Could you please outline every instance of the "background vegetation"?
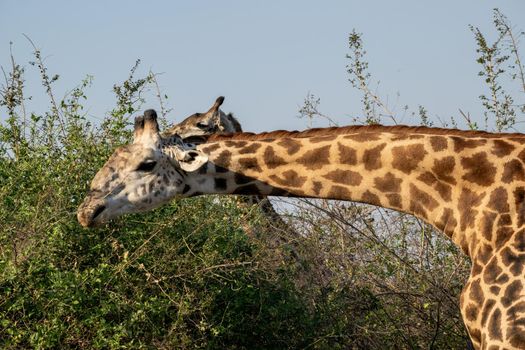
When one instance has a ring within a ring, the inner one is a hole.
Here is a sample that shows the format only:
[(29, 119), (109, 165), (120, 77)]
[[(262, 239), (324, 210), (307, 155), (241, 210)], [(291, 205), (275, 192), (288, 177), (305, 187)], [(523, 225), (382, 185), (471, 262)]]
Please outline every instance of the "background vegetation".
[[(114, 86), (115, 106), (100, 124), (93, 125), (84, 113), (85, 89), (92, 83), (89, 76), (60, 100), (56, 98), (52, 87), (59, 77), (47, 71), (40, 52), (35, 46), (34, 59), (27, 68), (38, 70), (49, 101), (49, 110), (38, 114), (25, 110), (25, 68), (15, 61), (5, 70), (0, 103), (6, 120), (0, 126), (0, 347), (12, 349), (39, 348), (124, 349), (179, 348), (232, 349), (465, 348), (469, 342), (458, 311), (458, 296), (469, 269), (469, 261), (443, 236), (413, 217), (369, 206), (343, 202), (302, 200), (286, 201), (285, 227), (267, 218), (257, 206), (239, 205), (235, 198), (201, 197), (171, 203), (151, 213), (127, 216), (98, 229), (85, 230), (77, 223), (75, 213), (94, 174), (117, 146), (130, 141), (130, 118), (142, 108), (144, 90), (154, 89), (164, 119), (167, 113), (154, 74), (138, 78), (133, 67), (127, 80)], [(473, 120), (464, 112), (449, 120), (432, 120), (423, 106), (392, 112), (379, 96), (368, 68), (362, 35), (354, 31), (349, 35), (348, 73), (350, 82), (362, 96), (364, 123), (396, 123), (396, 114), (410, 113), (425, 125), (455, 126), (458, 119), (464, 119), (469, 127), (501, 131), (515, 128), (524, 118), (525, 79), (518, 49), (520, 36), (501, 13), (495, 9), (494, 22), (497, 39), (491, 44), (477, 28), (471, 27), (478, 49), (481, 82), (487, 85), (487, 93), (479, 97), (486, 111), (483, 124)], [(302, 117), (332, 119), (319, 111), (320, 99), (308, 94), (300, 111)]]

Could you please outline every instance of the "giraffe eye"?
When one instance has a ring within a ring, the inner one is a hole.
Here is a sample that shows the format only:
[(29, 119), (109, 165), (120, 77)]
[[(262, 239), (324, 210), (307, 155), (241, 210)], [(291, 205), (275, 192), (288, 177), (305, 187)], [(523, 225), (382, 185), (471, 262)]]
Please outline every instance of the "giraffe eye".
[(147, 172), (153, 170), (157, 163), (156, 161), (146, 161), (141, 163), (140, 163), (136, 170), (137, 171), (142, 171)]

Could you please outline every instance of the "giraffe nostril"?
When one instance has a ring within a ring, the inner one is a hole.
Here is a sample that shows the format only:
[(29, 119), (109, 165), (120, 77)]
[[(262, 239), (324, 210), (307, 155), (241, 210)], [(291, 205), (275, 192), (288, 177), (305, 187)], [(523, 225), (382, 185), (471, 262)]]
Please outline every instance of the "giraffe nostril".
[(103, 205), (98, 207), (97, 207), (93, 214), (92, 219), (93, 220), (105, 210), (107, 208)]

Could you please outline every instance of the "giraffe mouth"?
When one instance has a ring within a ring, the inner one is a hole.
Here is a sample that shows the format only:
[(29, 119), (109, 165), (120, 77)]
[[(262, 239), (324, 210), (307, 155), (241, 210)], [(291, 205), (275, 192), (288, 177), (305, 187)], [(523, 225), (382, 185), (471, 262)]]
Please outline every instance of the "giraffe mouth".
[(88, 196), (84, 201), (79, 208), (77, 212), (77, 218), (80, 224), (85, 227), (92, 227), (96, 226), (101, 223), (96, 221), (97, 217), (99, 220), (101, 215), (107, 208), (106, 205), (102, 205), (94, 206), (89, 205), (90, 200)]
[(91, 219), (92, 223), (106, 208), (106, 206), (102, 205), (98, 207), (97, 207), (92, 216)]

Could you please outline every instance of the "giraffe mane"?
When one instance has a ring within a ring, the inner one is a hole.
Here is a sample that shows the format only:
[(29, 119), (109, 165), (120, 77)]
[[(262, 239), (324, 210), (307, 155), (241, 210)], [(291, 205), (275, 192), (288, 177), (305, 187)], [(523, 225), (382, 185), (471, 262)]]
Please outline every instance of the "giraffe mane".
[(450, 129), (432, 127), (399, 125), (395, 126), (386, 126), (378, 125), (357, 125), (340, 127), (316, 128), (300, 131), (292, 131), (280, 130), (268, 132), (256, 133), (246, 132), (236, 133), (216, 134), (210, 135), (207, 139), (208, 142), (227, 140), (259, 140), (281, 138), (305, 138), (309, 137), (358, 133), (390, 132), (396, 134), (405, 134), (409, 133), (413, 134), (434, 135), (460, 136), (470, 138), (499, 138), (504, 137), (521, 138), (525, 139), (525, 134), (517, 133), (493, 133), (485, 131)]

